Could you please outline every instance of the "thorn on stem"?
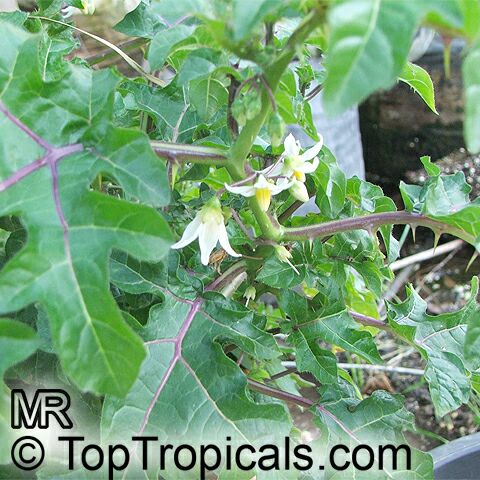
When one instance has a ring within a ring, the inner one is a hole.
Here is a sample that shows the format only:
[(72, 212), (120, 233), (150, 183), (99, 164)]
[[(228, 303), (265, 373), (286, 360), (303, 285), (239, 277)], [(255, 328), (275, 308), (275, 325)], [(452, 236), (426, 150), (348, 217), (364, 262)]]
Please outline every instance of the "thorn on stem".
[(439, 242), (442, 232), (437, 230), (434, 230), (434, 241), (433, 250), (433, 254), (435, 254), (435, 251), (438, 246)]
[(470, 267), (477, 258), (479, 256), (479, 252), (476, 250), (475, 250), (471, 258), (468, 263), (465, 271), (467, 272), (468, 271)]

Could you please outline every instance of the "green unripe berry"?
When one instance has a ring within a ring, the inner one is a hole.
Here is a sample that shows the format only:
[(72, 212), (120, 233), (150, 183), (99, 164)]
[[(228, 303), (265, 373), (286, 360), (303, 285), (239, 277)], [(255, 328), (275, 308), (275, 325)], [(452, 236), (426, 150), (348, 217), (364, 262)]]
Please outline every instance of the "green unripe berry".
[(260, 96), (256, 90), (252, 89), (245, 97), (246, 115), (248, 120), (252, 120), (260, 113), (262, 106), (262, 102)]
[(281, 145), (285, 132), (286, 125), (281, 116), (275, 111), (271, 116), (268, 123), (267, 128), (268, 133), (270, 137), (271, 143), (273, 147), (277, 147)]
[(247, 112), (245, 104), (242, 99), (237, 98), (233, 103), (231, 108), (232, 114), (239, 126), (242, 127), (246, 124), (247, 118)]

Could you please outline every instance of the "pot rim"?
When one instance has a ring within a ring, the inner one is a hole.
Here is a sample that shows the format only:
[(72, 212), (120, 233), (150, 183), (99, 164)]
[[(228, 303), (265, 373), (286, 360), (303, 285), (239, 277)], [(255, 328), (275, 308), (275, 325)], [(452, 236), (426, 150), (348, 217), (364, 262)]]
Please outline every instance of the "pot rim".
[(476, 452), (480, 455), (480, 431), (457, 439), (435, 448), (429, 452), (432, 456), (434, 461), (434, 467), (435, 471), (439, 470), (443, 467), (457, 461), (461, 461), (462, 458), (467, 457)]

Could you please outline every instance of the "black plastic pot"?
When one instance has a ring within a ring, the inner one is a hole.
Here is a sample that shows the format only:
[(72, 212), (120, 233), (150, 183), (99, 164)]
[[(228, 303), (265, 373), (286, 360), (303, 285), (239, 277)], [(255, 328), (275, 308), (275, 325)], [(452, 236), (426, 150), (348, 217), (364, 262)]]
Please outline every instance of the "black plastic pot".
[(430, 452), (433, 456), (434, 462), (435, 480), (467, 480), (474, 479), (476, 480), (480, 478), (480, 433), (476, 433), (456, 440), (436, 448)]

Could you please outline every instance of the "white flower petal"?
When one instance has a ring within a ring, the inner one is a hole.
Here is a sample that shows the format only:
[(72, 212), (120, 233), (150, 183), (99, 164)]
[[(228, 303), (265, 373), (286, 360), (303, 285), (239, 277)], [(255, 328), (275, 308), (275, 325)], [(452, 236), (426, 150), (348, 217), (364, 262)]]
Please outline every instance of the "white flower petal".
[(229, 242), (228, 236), (225, 225), (222, 221), (222, 223), (219, 227), (219, 237), (218, 237), (221, 247), (230, 255), (234, 257), (241, 257), (241, 255), (234, 251)]
[(124, 4), (126, 13), (129, 13), (137, 8), (137, 7), (141, 2), (141, 0), (124, 0)]
[(291, 187), (292, 183), (292, 182), (285, 178), (283, 178), (278, 180), (277, 184), (271, 186), (274, 187), (271, 189), (272, 195), (276, 195), (281, 192)]
[(265, 176), (261, 174), (261, 175), (258, 176), (257, 180), (254, 185), (254, 189), (256, 190), (261, 189), (267, 189), (271, 190), (273, 183), (269, 182), (265, 177)]
[(308, 174), (313, 173), (317, 168), (319, 164), (319, 160), (318, 157), (314, 157), (312, 162), (304, 162), (300, 169), (303, 173)]
[(217, 244), (219, 236), (219, 225), (215, 222), (209, 222), (205, 223), (202, 223), (199, 230), (199, 243), (201, 254), (201, 263), (204, 265), (208, 265), (209, 260), (211, 253)]
[(286, 138), (284, 142), (284, 146), (285, 156), (290, 157), (294, 157), (298, 155), (300, 149), (298, 144), (294, 136), (290, 133)]
[(260, 172), (268, 178), (269, 177), (274, 177), (278, 176), (282, 174), (285, 167), (284, 161), (280, 161), (275, 164), (268, 167)]
[(287, 179), (289, 178), (281, 177), (283, 178), (278, 179), (275, 185), (284, 189), (289, 187), (291, 184), (291, 180)]
[(324, 137), (320, 136), (320, 141), (312, 147), (307, 150), (301, 155), (300, 154), (300, 158), (302, 161), (306, 161), (311, 160), (317, 156), (323, 146), (323, 138)]
[(255, 190), (254, 186), (231, 186), (227, 184), (225, 184), (225, 188), (232, 193), (238, 194), (246, 197), (250, 197), (255, 195)]
[(178, 249), (182, 248), (196, 240), (199, 235), (201, 224), (200, 214), (197, 214), (193, 221), (189, 224), (187, 226), (180, 240), (171, 247), (173, 249)]

